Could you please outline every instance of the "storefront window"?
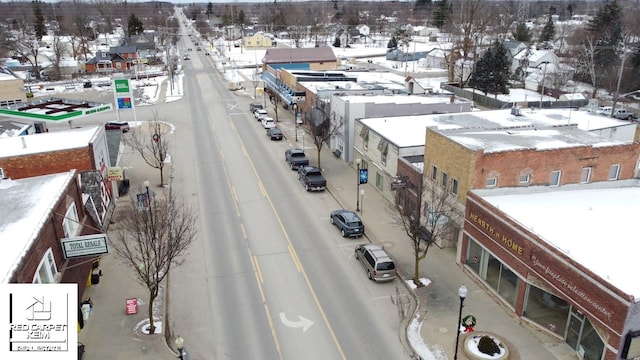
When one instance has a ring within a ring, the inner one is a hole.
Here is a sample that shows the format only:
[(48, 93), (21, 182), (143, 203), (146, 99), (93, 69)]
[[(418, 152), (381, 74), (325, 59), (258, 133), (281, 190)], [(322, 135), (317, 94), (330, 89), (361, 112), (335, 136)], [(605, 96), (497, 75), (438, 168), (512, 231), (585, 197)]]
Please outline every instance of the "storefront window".
[(518, 283), (518, 278), (516, 274), (502, 264), (500, 260), (489, 254), (489, 258), (487, 268), (485, 281), (507, 302), (515, 308), (516, 296), (516, 291)]
[(567, 324), (567, 320), (569, 312), (569, 304), (565, 301), (543, 290), (532, 285), (528, 285), (527, 296), (525, 300), (524, 317), (525, 317), (541, 326), (546, 328), (560, 336), (564, 336), (564, 332)]
[(515, 308), (517, 289), (519, 280), (516, 274), (501, 263), (499, 259), (493, 256), (482, 248), (479, 244), (471, 239), (469, 239), (467, 255), (466, 261), (466, 265), (470, 268), (504, 299), (504, 300)]
[(603, 358), (604, 348), (604, 343), (593, 327), (588, 319), (586, 319), (583, 327), (581, 339), (578, 351), (583, 354), (583, 359), (588, 360), (600, 360)]

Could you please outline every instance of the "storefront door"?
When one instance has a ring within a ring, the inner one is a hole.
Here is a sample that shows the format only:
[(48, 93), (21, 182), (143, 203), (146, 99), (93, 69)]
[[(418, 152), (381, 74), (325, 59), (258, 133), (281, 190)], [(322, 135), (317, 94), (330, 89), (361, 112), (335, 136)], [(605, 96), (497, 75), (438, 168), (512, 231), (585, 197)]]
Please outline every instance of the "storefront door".
[(567, 344), (573, 348), (574, 350), (578, 350), (579, 341), (584, 322), (584, 315), (577, 312), (575, 308), (572, 307), (569, 317), (566, 334), (566, 340)]

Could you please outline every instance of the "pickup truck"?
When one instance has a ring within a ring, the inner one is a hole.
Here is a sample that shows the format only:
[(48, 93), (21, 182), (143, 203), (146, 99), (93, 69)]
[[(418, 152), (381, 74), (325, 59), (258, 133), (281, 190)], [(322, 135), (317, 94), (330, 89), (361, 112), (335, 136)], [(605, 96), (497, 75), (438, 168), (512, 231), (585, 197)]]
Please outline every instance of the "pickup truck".
[(289, 166), (292, 170), (296, 170), (301, 167), (309, 165), (309, 161), (302, 149), (297, 149), (287, 149), (285, 152), (285, 160)]
[(614, 111), (613, 116), (615, 118), (625, 120), (631, 120), (635, 118), (635, 114), (624, 109), (618, 109)]
[(298, 170), (298, 178), (300, 182), (304, 185), (306, 191), (324, 191), (326, 188), (326, 181), (319, 168), (314, 167), (310, 166), (301, 166)]

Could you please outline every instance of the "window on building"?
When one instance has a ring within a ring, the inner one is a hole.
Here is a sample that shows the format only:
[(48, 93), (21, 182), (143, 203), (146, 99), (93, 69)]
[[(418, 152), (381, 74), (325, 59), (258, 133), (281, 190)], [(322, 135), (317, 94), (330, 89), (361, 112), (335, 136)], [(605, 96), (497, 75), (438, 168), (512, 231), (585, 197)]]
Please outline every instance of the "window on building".
[(458, 180), (456, 179), (452, 179), (451, 193), (455, 195), (459, 194), (458, 193)]
[(441, 186), (446, 188), (448, 181), (448, 174), (446, 172), (442, 172), (441, 175)]
[(528, 174), (521, 174), (519, 177), (519, 184), (529, 184), (530, 180), (530, 175)]
[(74, 203), (72, 203), (70, 207), (66, 210), (65, 217), (63, 220), (63, 226), (65, 237), (72, 237), (77, 235), (80, 227), (77, 211)]
[(51, 248), (49, 248), (46, 252), (42, 259), (34, 276), (33, 283), (39, 283), (43, 284), (56, 282), (56, 276), (58, 273), (57, 269)]
[(380, 151), (381, 155), (381, 163), (386, 166), (388, 150), (389, 145), (388, 141), (384, 139), (380, 139), (380, 140), (377, 147), (378, 151)]
[(582, 167), (580, 183), (588, 183), (590, 182), (591, 170), (592, 170), (591, 167), (584, 167), (583, 169)]
[(486, 186), (489, 187), (493, 187), (497, 186), (497, 178), (495, 177), (490, 177), (492, 178), (487, 178), (486, 182)]
[(431, 179), (435, 182), (437, 179), (438, 170), (436, 166), (434, 165), (432, 165), (431, 168)]
[(559, 335), (563, 336), (566, 328), (569, 311), (569, 304), (564, 300), (533, 285), (527, 285), (523, 316), (545, 328)]
[(611, 166), (609, 171), (608, 180), (618, 180), (620, 166), (619, 164), (615, 164)]
[(384, 183), (384, 177), (378, 172), (376, 172), (376, 187), (381, 190), (383, 189)]
[(363, 126), (361, 129), (360, 133), (360, 137), (362, 137), (363, 141), (363, 146), (364, 150), (368, 150), (369, 134), (369, 130), (368, 128)]
[(549, 185), (552, 186), (558, 186), (560, 185), (561, 175), (561, 171), (557, 170), (551, 172), (550, 183)]

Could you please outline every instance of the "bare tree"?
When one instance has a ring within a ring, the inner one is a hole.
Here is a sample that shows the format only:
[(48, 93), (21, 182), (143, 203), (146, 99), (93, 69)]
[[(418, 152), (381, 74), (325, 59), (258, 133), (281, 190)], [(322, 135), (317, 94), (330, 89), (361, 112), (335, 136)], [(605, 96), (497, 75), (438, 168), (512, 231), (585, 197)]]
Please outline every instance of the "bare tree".
[(597, 51), (595, 41), (593, 37), (589, 36), (585, 40), (583, 49), (581, 47), (578, 57), (578, 63), (577, 63), (579, 71), (589, 75), (593, 89), (591, 96), (593, 99), (596, 96), (599, 84), (599, 77), (596, 72), (596, 66), (595, 55)]
[(68, 52), (68, 44), (62, 41), (61, 37), (57, 34), (55, 34), (52, 39), (51, 49), (53, 54), (47, 57), (50, 62), (51, 62), (53, 70), (53, 78), (57, 80), (61, 78), (62, 74), (61, 67), (61, 62), (64, 56), (64, 52)]
[(40, 79), (40, 73), (38, 57), (40, 48), (39, 47), (39, 42), (32, 36), (24, 32), (20, 32), (14, 39), (9, 42), (9, 49), (13, 52), (15, 56), (19, 57), (21, 62), (25, 61), (32, 65), (32, 71), (37, 79)]
[(158, 118), (158, 112), (154, 111), (152, 120), (145, 125), (136, 128), (131, 135), (126, 141), (144, 160), (148, 165), (160, 171), (160, 185), (164, 185), (164, 168), (167, 164), (170, 158), (168, 152), (170, 143), (166, 136), (169, 132), (169, 125)]
[(325, 107), (317, 107), (310, 110), (305, 115), (309, 131), (312, 136), (313, 142), (317, 150), (317, 157), (318, 163), (317, 167), (321, 169), (321, 151), (324, 145), (328, 143), (332, 137), (342, 131), (343, 125), (343, 119), (338, 120), (334, 118), (330, 120), (327, 113), (324, 109), (329, 107), (325, 103)]
[(183, 203), (176, 200), (174, 192), (170, 188), (165, 198), (160, 198), (154, 194), (150, 196), (148, 190), (142, 207), (132, 201), (131, 207), (124, 209), (118, 229), (115, 233), (113, 245), (117, 256), (132, 270), (136, 280), (148, 290), (149, 296), (149, 332), (154, 335), (156, 327), (154, 323), (153, 308), (153, 302), (158, 296), (162, 283), (168, 275), (173, 266), (180, 266), (183, 262), (183, 256), (197, 235), (196, 223), (197, 217), (192, 210)]
[(411, 242), (414, 258), (414, 268), (413, 281), (416, 286), (423, 286), (420, 280), (420, 262), (425, 259), (431, 246), (441, 240), (450, 238), (451, 232), (451, 220), (455, 215), (455, 196), (449, 191), (435, 182), (429, 181), (425, 184), (422, 174), (413, 181), (408, 177), (403, 177), (395, 181), (397, 191), (395, 207), (405, 231)]

